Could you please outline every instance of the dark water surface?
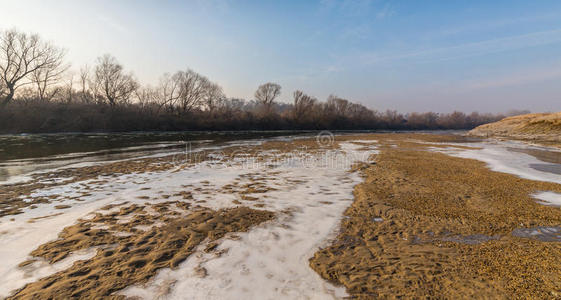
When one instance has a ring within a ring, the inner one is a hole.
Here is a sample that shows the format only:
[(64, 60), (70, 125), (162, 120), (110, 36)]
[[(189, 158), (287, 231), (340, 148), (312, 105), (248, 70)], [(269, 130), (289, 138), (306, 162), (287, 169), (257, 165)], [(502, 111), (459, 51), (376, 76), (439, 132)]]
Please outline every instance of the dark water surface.
[[(187, 132), (146, 132), (124, 133), (76, 133), (40, 134), (0, 135), (0, 184), (16, 181), (29, 173), (74, 165), (80, 163), (103, 162), (135, 158), (157, 154), (163, 154), (183, 151), (187, 148), (194, 150), (198, 148), (222, 146), (234, 143), (301, 136), (331, 135), (382, 132), (388, 131), (248, 131), (230, 131), (214, 132), (191, 131)], [(418, 133), (430, 133), (462, 135), (465, 131), (414, 131)]]
[(529, 148), (514, 148), (510, 147), (512, 148), (508, 148), (509, 151), (523, 153), (530, 155), (536, 158), (541, 161), (554, 164), (561, 164), (561, 152), (557, 151), (551, 151), (551, 149)]
[(79, 163), (111, 161), (139, 157), (156, 154), (162, 154), (182, 151), (188, 147), (192, 149), (224, 145), (241, 141), (247, 141), (269, 139), (279, 137), (311, 135), (316, 133), (308, 131), (248, 131), (244, 132), (149, 132), (127, 133), (75, 133), (53, 134), (7, 135), (0, 135), (0, 184), (32, 172), (67, 166)]

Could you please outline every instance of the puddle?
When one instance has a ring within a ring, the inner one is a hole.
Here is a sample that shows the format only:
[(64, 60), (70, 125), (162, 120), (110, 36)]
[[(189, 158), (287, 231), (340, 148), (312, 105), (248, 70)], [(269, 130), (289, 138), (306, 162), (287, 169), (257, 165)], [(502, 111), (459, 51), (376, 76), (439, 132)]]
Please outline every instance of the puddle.
[(493, 240), (498, 240), (501, 236), (499, 235), (489, 236), (481, 234), (472, 234), (474, 235), (469, 235), (461, 236), (463, 235), (448, 236), (441, 239), (442, 241), (449, 242), (453, 242), (467, 244), (472, 245), (479, 244)]
[(545, 172), (554, 174), (561, 175), (561, 164), (529, 164), (529, 166), (535, 170), (542, 172)]
[(508, 147), (507, 149), (508, 151), (522, 153), (530, 155), (543, 162), (555, 164), (561, 164), (561, 152), (550, 149), (545, 150), (541, 149), (529, 148), (520, 148)]
[(514, 230), (511, 234), (514, 236), (518, 237), (535, 239), (539, 240), (543, 242), (561, 242), (561, 227), (555, 227), (537, 226), (539, 227), (525, 228), (519, 228)]

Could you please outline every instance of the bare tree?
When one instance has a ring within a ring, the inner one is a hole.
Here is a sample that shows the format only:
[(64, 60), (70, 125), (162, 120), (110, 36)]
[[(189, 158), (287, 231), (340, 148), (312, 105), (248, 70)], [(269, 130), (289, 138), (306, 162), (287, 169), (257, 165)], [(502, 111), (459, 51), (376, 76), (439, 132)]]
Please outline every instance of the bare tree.
[(351, 102), (345, 99), (332, 95), (331, 94), (328, 98), (327, 103), (328, 108), (331, 113), (338, 117), (346, 117), (349, 115), (349, 111), (351, 103)]
[(181, 113), (185, 113), (191, 111), (196, 108), (205, 108), (211, 111), (215, 110), (221, 100), (225, 97), (221, 87), (217, 84), (212, 82), (206, 77), (189, 69), (186, 71), (178, 71), (173, 75), (165, 74), (163, 75), (157, 88), (157, 96), (156, 101), (159, 106), (159, 110), (166, 106), (170, 111), (177, 107)]
[(157, 105), (159, 96), (158, 90), (149, 86), (145, 86), (147, 87), (142, 87), (136, 90), (135, 93), (136, 99), (138, 100), (137, 105), (143, 110), (148, 112), (152, 112), (151, 108), (152, 108)]
[[(46, 70), (50, 70), (57, 66), (61, 65), (65, 54), (64, 50), (55, 47), (48, 43), (41, 40), (38, 35), (34, 34), (30, 35), (14, 30), (0, 32), (0, 79), (3, 90), (0, 94), (2, 97), (0, 100), (0, 107), (8, 104), (13, 98), (17, 89), (24, 85), (32, 83), (30, 75), (41, 70), (44, 74)], [(51, 75), (54, 72), (50, 71)]]
[(87, 100), (88, 103), (90, 98), (94, 103), (99, 104), (103, 103), (105, 102), (105, 98), (103, 94), (101, 83), (99, 82), (98, 81), (95, 75), (95, 69), (88, 75), (87, 80), (87, 94), (88, 102)]
[(203, 100), (205, 104), (208, 111), (212, 113), (213, 113), (220, 103), (225, 97), (225, 96), (223, 92), (222, 87), (215, 83), (209, 82), (204, 94), (203, 95)]
[(84, 65), (81, 69), (80, 67), (80, 86), (82, 94), (87, 92), (89, 76), (89, 69), (88, 65)]
[(246, 102), (244, 99), (230, 98), (226, 98), (222, 99), (217, 107), (221, 114), (230, 118), (234, 117), (235, 115), (239, 116), (242, 112), (243, 111), (246, 104)]
[(347, 110), (348, 116), (349, 117), (356, 120), (366, 120), (373, 117), (373, 112), (369, 109), (363, 105), (358, 103), (353, 103), (351, 102)]
[(108, 101), (111, 106), (129, 101), (131, 96), (139, 86), (139, 85), (131, 74), (125, 74), (122, 67), (113, 56), (106, 54), (98, 59), (98, 64), (95, 69), (95, 82), (101, 90), (104, 98)]
[(171, 76), (168, 72), (160, 78), (159, 84), (156, 89), (156, 96), (155, 101), (158, 106), (158, 113), (162, 108), (166, 108), (172, 112), (174, 106), (176, 105), (180, 95), (179, 92), (180, 91), (179, 84), (180, 83), (175, 76)]
[(42, 68), (35, 69), (30, 75), (32, 81), (36, 86), (39, 98), (42, 101), (49, 101), (59, 93), (63, 88), (57, 85), (61, 80), (62, 75), (69, 67), (69, 65), (63, 63), (62, 59), (56, 60)]
[(304, 116), (312, 111), (313, 107), (317, 101), (317, 99), (313, 97), (309, 96), (305, 94), (302, 91), (298, 90), (293, 93), (294, 100), (293, 117), (296, 120), (301, 120)]
[(74, 84), (74, 74), (75, 73), (71, 72), (70, 73), (68, 76), (68, 81), (66, 85), (66, 102), (69, 103), (73, 102)]
[(280, 95), (281, 91), (281, 86), (275, 83), (266, 83), (258, 87), (255, 93), (255, 97), (260, 104), (262, 104), (265, 109), (266, 113), (270, 113), (275, 99)]
[(4, 99), (7, 95), (8, 94), (8, 90), (7, 88), (4, 80), (0, 80), (0, 99)]
[(391, 128), (399, 128), (404, 122), (404, 116), (396, 111), (397, 110), (386, 110), (386, 112), (381, 116), (382, 120), (383, 121)]
[(172, 78), (178, 82), (179, 90), (179, 97), (178, 99), (181, 112), (186, 113), (201, 105), (210, 82), (207, 78), (189, 69), (185, 72), (181, 71), (177, 72)]
[(89, 82), (91, 81), (90, 76), (90, 70), (88, 65), (84, 65), (80, 70), (79, 76), (80, 92), (82, 101), (86, 103), (89, 103), (91, 99), (90, 97), (89, 90), (90, 87)]

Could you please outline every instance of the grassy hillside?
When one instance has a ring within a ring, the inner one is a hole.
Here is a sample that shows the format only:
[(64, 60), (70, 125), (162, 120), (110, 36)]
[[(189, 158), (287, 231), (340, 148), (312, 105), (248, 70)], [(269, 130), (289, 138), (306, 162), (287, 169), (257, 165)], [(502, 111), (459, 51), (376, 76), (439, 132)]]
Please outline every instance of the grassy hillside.
[(497, 122), (482, 125), (470, 131), (470, 134), (475, 136), (490, 137), (506, 137), (527, 140), (537, 140), (555, 142), (561, 142), (561, 112), (555, 113), (540, 113), (528, 114), (510, 117), (505, 118)]

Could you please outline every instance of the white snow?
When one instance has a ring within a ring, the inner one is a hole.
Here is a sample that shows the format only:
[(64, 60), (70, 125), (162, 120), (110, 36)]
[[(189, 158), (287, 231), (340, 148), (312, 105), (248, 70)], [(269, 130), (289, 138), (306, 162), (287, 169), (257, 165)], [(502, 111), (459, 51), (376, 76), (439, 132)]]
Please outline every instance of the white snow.
[[(295, 152), (285, 156), (269, 151), (256, 158), (244, 156), (228, 161), (218, 154), (211, 160), (188, 166), (177, 165), (173, 170), (106, 177), (68, 184), (61, 181), (58, 185), (35, 192), (26, 198), (53, 196), (52, 203), (40, 204), (35, 209), (25, 208), (23, 214), (0, 218), (0, 275), (4, 280), (0, 281), (0, 297), (8, 296), (12, 291), (28, 283), (70, 266), (74, 261), (91, 257), (92, 253), (74, 253), (62, 262), (50, 266), (39, 262), (33, 264), (33, 276), (29, 276), (29, 268), (19, 268), (18, 264), (28, 259), (29, 253), (40, 245), (57, 238), (59, 232), (80, 218), (86, 219), (105, 205), (127, 202), (131, 204), (157, 203), (182, 199), (192, 204), (215, 209), (235, 207), (234, 199), (240, 201), (242, 205), (276, 212), (279, 218), (254, 228), (246, 233), (238, 233), (239, 239), (224, 238), (218, 250), (229, 250), (219, 257), (212, 253), (199, 252), (191, 256), (175, 270), (164, 269), (146, 286), (132, 286), (121, 292), (126, 295), (152, 299), (166, 290), (166, 298), (173, 299), (197, 298), (234, 298), (255, 299), (300, 298), (321, 299), (342, 297), (346, 295), (344, 288), (331, 285), (320, 278), (308, 265), (308, 260), (319, 247), (327, 244), (335, 236), (343, 211), (353, 202), (352, 187), (360, 181), (358, 174), (348, 172), (351, 166), (357, 160), (365, 161), (376, 152), (375, 141), (368, 141), (369, 146), (341, 142), (342, 151), (327, 150), (323, 153)], [(238, 193), (243, 185), (253, 181), (271, 189), (261, 193), (247, 194), (258, 199), (252, 202), (242, 199)], [(203, 266), (207, 271), (206, 278), (194, 275), (194, 267)], [(183, 191), (190, 191), (194, 199), (184, 199), (176, 193)], [(60, 210), (54, 206), (68, 204), (71, 208)], [(233, 190), (224, 189), (228, 185), (233, 186)], [(71, 197), (78, 197), (81, 201), (77, 201)]]
[(561, 206), (561, 194), (553, 192), (547, 191), (543, 192), (540, 192), (533, 195), (534, 198), (541, 200), (537, 202), (544, 205), (553, 206)]
[[(345, 151), (326, 153), (317, 158), (315, 162), (294, 160), (282, 162), (270, 170), (275, 172), (275, 177), (268, 183), (277, 189), (259, 196), (265, 205), (265, 209), (275, 211), (281, 214), (277, 220), (260, 226), (246, 233), (236, 234), (240, 239), (224, 238), (217, 251), (228, 250), (218, 257), (213, 253), (200, 253), (191, 256), (175, 270), (163, 269), (147, 286), (135, 286), (125, 289), (122, 293), (127, 296), (135, 296), (146, 299), (152, 299), (163, 296), (162, 291), (170, 292), (162, 298), (169, 299), (291, 299), (298, 298), (321, 299), (340, 298), (346, 295), (344, 288), (334, 286), (322, 280), (308, 265), (308, 260), (319, 247), (324, 245), (335, 235), (343, 212), (352, 202), (353, 198), (352, 194), (353, 186), (360, 181), (358, 174), (347, 172), (357, 156), (367, 157), (376, 151), (365, 151), (360, 156), (352, 150), (363, 146), (346, 143), (341, 146)], [(195, 272), (197, 266), (206, 269), (207, 275), (202, 277)], [(265, 174), (269, 171), (263, 168), (260, 172)]]
[[(536, 164), (544, 164), (544, 162), (528, 154), (508, 150), (508, 148), (529, 149), (535, 149), (558, 152), (558, 149), (548, 148), (509, 141), (495, 141), (488, 142), (465, 144), (460, 145), (482, 148), (480, 149), (463, 149), (452, 147), (445, 148), (433, 147), (430, 150), (443, 153), (458, 157), (475, 159), (485, 162), (491, 170), (515, 175), (525, 179), (550, 182), (561, 184), (561, 175), (538, 170), (530, 166)], [(550, 206), (561, 206), (561, 194), (549, 191), (540, 191), (531, 196), (539, 200), (538, 203)]]
[(38, 259), (34, 262), (30, 264), (20, 268), (23, 272), (23, 278), (21, 281), (26, 283), (35, 281), (41, 278), (51, 275), (55, 273), (66, 269), (72, 266), (76, 262), (82, 260), (87, 260), (95, 256), (97, 248), (93, 247), (95, 248), (91, 248), (78, 251), (72, 253), (67, 257), (53, 264), (51, 264), (47, 261), (43, 259)]
[[(44, 205), (44, 207), (31, 210), (26, 210), (26, 214), (5, 217), (0, 220), (0, 257), (2, 257), (2, 262), (0, 265), (0, 277), (3, 279), (0, 282), (0, 297), (5, 297), (9, 295), (11, 291), (37, 279), (59, 270), (64, 269), (60, 266), (70, 266), (71, 264), (64, 264), (50, 268), (44, 268), (30, 276), (30, 272), (17, 266), (29, 258), (29, 253), (42, 244), (54, 240), (63, 228), (73, 224), (77, 219), (113, 200), (109, 199), (77, 204), (70, 210), (63, 212), (59, 210), (55, 210), (51, 205)], [(27, 222), (36, 217), (43, 217), (45, 216), (53, 216), (47, 218), (39, 219), (32, 222)]]
[[(449, 155), (463, 158), (467, 158), (479, 160), (485, 162), (491, 170), (515, 175), (525, 179), (557, 183), (561, 184), (561, 175), (540, 171), (531, 167), (532, 164), (542, 164), (545, 163), (528, 154), (510, 151), (507, 149), (512, 147), (521, 148), (531, 148), (536, 146), (525, 145), (521, 143), (502, 141), (497, 141), (493, 142), (469, 143), (459, 143), (454, 145), (459, 145), (473, 147), (478, 147), (482, 149), (462, 149), (454, 147), (442, 148), (434, 146), (431, 150), (444, 153)], [(551, 151), (557, 151), (552, 148)]]

